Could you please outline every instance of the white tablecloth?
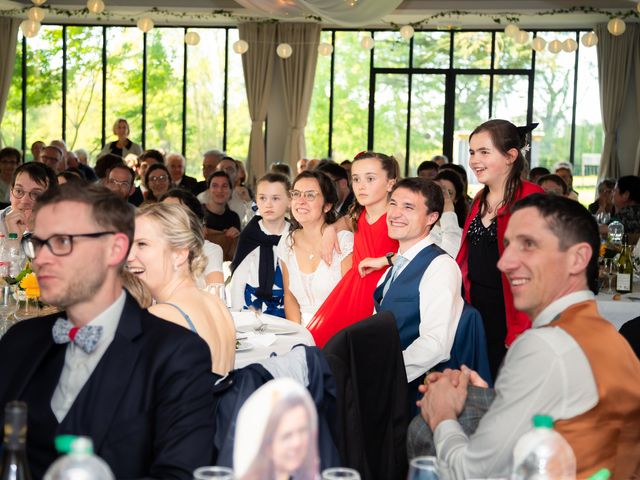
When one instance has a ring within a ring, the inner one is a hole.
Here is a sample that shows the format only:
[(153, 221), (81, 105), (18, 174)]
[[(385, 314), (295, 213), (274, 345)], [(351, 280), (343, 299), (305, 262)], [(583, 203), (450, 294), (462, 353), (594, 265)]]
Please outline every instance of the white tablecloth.
[[(621, 295), (619, 300), (613, 300), (613, 294), (599, 293), (596, 298), (600, 314), (614, 325), (619, 330), (621, 326), (629, 320), (640, 316), (640, 293), (634, 291), (630, 294)], [(628, 297), (637, 298), (635, 302)], [(634, 290), (636, 289), (634, 284)]]
[[(266, 314), (260, 316), (262, 322), (267, 325), (272, 325), (283, 330), (290, 330), (292, 333), (275, 335), (275, 342), (267, 346), (261, 345), (259, 340), (273, 339), (273, 334), (262, 334), (254, 332), (254, 328), (258, 325), (258, 321), (252, 312), (231, 312), (238, 332), (249, 332), (252, 337), (240, 340), (242, 346), (249, 345), (251, 349), (236, 352), (235, 368), (240, 368), (249, 364), (258, 362), (269, 357), (274, 352), (278, 354), (283, 354), (288, 352), (294, 345), (303, 344), (312, 346), (315, 345), (313, 338), (309, 331), (300, 325), (285, 319)], [(242, 337), (241, 333), (237, 334)]]

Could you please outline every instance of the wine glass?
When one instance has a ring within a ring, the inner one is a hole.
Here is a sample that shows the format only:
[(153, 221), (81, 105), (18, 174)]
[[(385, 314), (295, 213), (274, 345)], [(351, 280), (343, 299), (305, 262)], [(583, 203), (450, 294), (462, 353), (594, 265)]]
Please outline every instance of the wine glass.
[(440, 480), (437, 458), (432, 456), (420, 456), (411, 460), (409, 472), (407, 480)]
[(193, 473), (193, 480), (233, 480), (233, 470), (227, 467), (215, 466), (207, 466), (196, 469)]
[(617, 267), (616, 263), (613, 258), (606, 258), (605, 261), (605, 269), (608, 279), (608, 290), (605, 292), (608, 294), (614, 294), (613, 285), (613, 281), (616, 276), (617, 272)]
[(2, 285), (0, 288), (0, 338), (8, 330), (12, 323), (9, 317), (16, 312), (18, 306), (18, 302), (15, 296), (15, 287), (10, 285)]
[(227, 306), (225, 288), (225, 283), (211, 283), (206, 285), (206, 291), (216, 296)]
[(360, 475), (356, 470), (348, 468), (331, 468), (327, 469), (322, 472), (322, 480), (360, 480)]
[(598, 224), (601, 225), (607, 224), (610, 222), (611, 216), (610, 212), (604, 211), (600, 211), (595, 214), (595, 218)]

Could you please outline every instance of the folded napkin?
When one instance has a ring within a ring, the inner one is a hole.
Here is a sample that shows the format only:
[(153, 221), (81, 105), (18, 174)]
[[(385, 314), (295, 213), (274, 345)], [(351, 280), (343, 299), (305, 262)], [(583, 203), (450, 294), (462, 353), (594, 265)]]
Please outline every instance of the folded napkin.
[(245, 332), (246, 337), (246, 341), (256, 346), (264, 346), (266, 347), (272, 345), (277, 340), (277, 336), (272, 333), (263, 333), (249, 332)]

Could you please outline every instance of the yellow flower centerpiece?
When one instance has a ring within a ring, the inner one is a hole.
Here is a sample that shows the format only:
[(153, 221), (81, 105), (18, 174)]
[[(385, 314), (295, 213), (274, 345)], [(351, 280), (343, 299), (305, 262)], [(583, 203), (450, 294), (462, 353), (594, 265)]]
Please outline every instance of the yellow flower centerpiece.
[(35, 272), (29, 272), (20, 280), (19, 285), (21, 289), (25, 291), (26, 298), (31, 299), (39, 299), (40, 295), (40, 289)]

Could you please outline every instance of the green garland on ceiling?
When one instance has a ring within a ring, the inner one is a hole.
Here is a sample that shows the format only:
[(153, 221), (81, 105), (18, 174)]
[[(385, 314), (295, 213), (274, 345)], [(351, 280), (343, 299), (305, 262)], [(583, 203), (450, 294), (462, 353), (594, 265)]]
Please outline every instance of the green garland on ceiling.
[[(195, 20), (199, 21), (226, 18), (238, 22), (250, 21), (267, 22), (279, 22), (279, 19), (240, 15), (227, 10), (219, 9), (203, 12), (192, 12), (162, 9), (155, 7), (133, 14), (124, 15), (105, 11), (99, 14), (92, 14), (87, 8), (77, 9), (69, 9), (54, 7), (45, 4), (38, 7), (43, 9), (50, 14), (72, 18), (89, 18), (101, 21), (124, 21), (135, 22), (138, 17), (150, 16), (157, 21), (162, 19)], [(408, 23), (415, 28), (424, 28), (434, 21), (459, 17), (471, 16), (489, 18), (497, 24), (510, 23), (518, 23), (521, 16), (547, 16), (573, 14), (577, 13), (602, 15), (611, 18), (617, 17), (622, 19), (635, 18), (640, 18), (640, 13), (634, 8), (616, 11), (607, 9), (585, 6), (575, 6), (571, 7), (527, 13), (508, 11), (486, 13), (481, 11), (457, 10), (441, 11), (425, 17), (417, 21)], [(11, 16), (15, 17), (25, 15), (31, 6), (6, 10), (0, 10), (0, 15)], [(322, 18), (314, 15), (307, 15), (302, 18), (311, 21), (322, 22)], [(392, 22), (383, 22), (392, 27), (398, 28), (403, 25)]]

